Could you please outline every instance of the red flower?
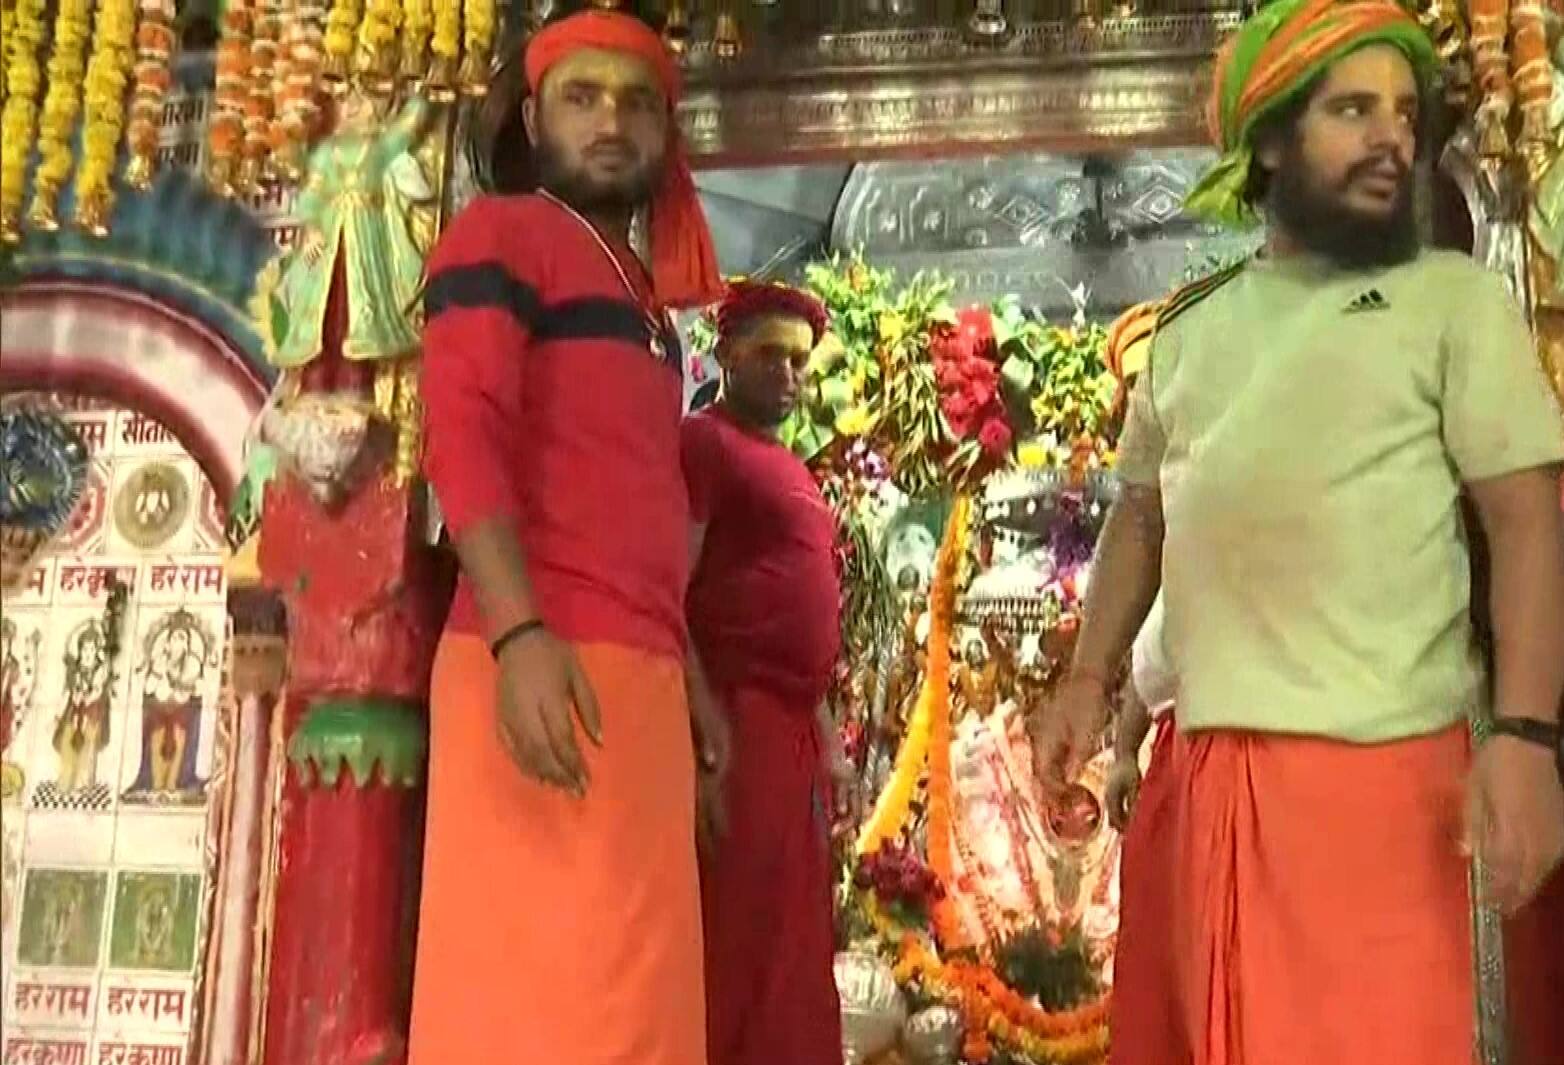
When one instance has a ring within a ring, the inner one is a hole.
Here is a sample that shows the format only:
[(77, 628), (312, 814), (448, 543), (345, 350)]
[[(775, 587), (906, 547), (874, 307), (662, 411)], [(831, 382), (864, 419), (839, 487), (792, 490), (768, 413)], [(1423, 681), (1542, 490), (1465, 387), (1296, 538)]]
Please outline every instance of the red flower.
[(978, 411), (964, 393), (959, 392), (941, 397), (941, 407), (952, 432), (958, 437), (967, 437), (976, 424)]
[(958, 312), (956, 330), (963, 342), (966, 355), (992, 359), (994, 355), (995, 340), (992, 316), (988, 308), (983, 306), (972, 306)]
[(991, 362), (985, 359), (974, 359), (968, 361), (964, 367), (965, 375), (965, 385), (963, 390), (974, 407), (980, 408), (986, 406), (997, 394), (999, 376), (997, 367)]
[(1008, 454), (1013, 437), (1012, 431), (1001, 415), (991, 415), (985, 420), (979, 433), (979, 442), (985, 453), (994, 458), (1000, 458)]

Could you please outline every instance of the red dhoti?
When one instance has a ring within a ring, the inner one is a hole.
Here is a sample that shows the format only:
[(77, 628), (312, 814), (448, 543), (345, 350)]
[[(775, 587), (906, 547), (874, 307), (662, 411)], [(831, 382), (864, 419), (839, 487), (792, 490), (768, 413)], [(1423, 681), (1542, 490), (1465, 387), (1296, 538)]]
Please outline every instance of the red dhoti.
[(708, 1048), (710, 1065), (841, 1065), (842, 1049), (839, 1008), (832, 967), (834, 940), (829, 824), (832, 798), (813, 706), (791, 706), (757, 689), (741, 689), (721, 695), (733, 727), (733, 758), (726, 791), (728, 831), (702, 870), (702, 897), (705, 922)]
[(676, 660), (616, 646), (589, 645), (577, 651), (602, 709), (603, 746), (598, 749), (577, 732), (591, 778), (581, 801), (524, 777), (499, 744), (493, 701), (496, 667), (482, 639), (448, 634), (436, 660), (432, 697), (428, 818), (409, 1065), (705, 1065), (697, 867), (694, 852), (694, 767), (682, 667)]
[[(1121, 956), (1117, 981), (1127, 994), (1114, 1013), (1115, 1065), (1319, 1065), (1471, 1065), (1475, 1053), (1468, 864), (1458, 849), (1462, 788), (1470, 757), (1464, 725), (1429, 737), (1375, 746), (1235, 732), (1179, 734), (1142, 801), (1149, 829), (1126, 856), (1125, 913), (1153, 923), (1159, 905), (1170, 951), (1159, 953), (1153, 936), (1149, 956)], [(1166, 965), (1166, 1001), (1132, 967)]]
[(1120, 1065), (1189, 1065), (1188, 1042), (1182, 1035), (1182, 1021), (1174, 995), (1175, 979), (1171, 925), (1174, 918), (1168, 844), (1175, 830), (1176, 794), (1174, 775), (1168, 766), (1177, 729), (1170, 713), (1158, 719), (1152, 753), (1123, 843), (1121, 862), (1121, 910), (1114, 961), (1114, 982), (1110, 1002), (1111, 1064)]

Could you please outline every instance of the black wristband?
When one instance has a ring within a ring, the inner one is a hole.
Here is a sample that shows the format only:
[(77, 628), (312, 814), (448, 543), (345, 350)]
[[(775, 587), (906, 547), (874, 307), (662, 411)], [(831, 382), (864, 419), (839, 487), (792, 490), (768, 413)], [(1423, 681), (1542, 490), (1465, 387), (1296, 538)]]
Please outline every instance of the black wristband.
[(504, 632), (490, 644), (491, 655), (497, 660), (506, 646), (533, 633), (544, 629), (544, 621), (535, 618), (516, 624)]
[(1558, 724), (1525, 717), (1495, 717), (1492, 721), (1493, 734), (1507, 736), (1543, 747), (1558, 754), (1561, 742), (1561, 730)]

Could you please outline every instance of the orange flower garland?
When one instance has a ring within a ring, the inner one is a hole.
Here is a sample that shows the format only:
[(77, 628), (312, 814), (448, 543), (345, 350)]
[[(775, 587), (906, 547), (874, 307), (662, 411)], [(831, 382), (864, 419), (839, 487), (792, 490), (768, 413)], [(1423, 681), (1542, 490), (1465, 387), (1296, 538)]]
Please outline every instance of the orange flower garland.
[(242, 163), (240, 167), (238, 185), (248, 191), (259, 186), (267, 169), (271, 152), (271, 126), (275, 110), (275, 78), (282, 26), (280, 0), (254, 0), (248, 83), (243, 105)]
[(283, 49), (274, 68), (274, 85), (278, 85), (271, 134), (274, 168), (283, 179), (297, 180), (305, 163), (308, 142), (318, 129), (321, 120), (320, 81), (324, 59), (323, 25), (326, 14), (323, 0), (288, 0), (283, 35)]
[(208, 178), (219, 195), (229, 196), (235, 193), (236, 163), (243, 146), (246, 110), (248, 105), (251, 63), (251, 13), (242, 0), (231, 0), (222, 17), (222, 34), (217, 53), (215, 79), (215, 112), (210, 123), (209, 144), (210, 155)]
[(966, 1035), (962, 1053), (965, 1061), (987, 1062), (995, 1044), (1016, 1048), (1036, 1060), (1083, 1065), (1103, 1062), (1108, 1044), (1107, 997), (1077, 1009), (1053, 1014), (1038, 1008), (1004, 985), (995, 974), (980, 965), (961, 961), (942, 963), (914, 934), (903, 935), (895, 976), (901, 983), (918, 982), (926, 992), (959, 1008), (966, 1022)]
[(174, 31), (175, 7), (173, 0), (141, 0), (136, 40), (137, 53), (134, 69), (134, 86), (127, 132), (129, 155), (125, 178), (133, 188), (146, 189), (150, 184), (155, 170), (162, 108), (172, 81), (170, 62), (177, 43)]
[(925, 690), (930, 706), (929, 772), (928, 776), (929, 806), (927, 845), (929, 865), (947, 891), (934, 906), (932, 916), (936, 940), (946, 948), (956, 945), (963, 936), (951, 896), (953, 885), (950, 752), (951, 742), (950, 696), (950, 644), (959, 568), (965, 556), (971, 508), (970, 498), (963, 494), (956, 498), (936, 560), (931, 589), (930, 624)]

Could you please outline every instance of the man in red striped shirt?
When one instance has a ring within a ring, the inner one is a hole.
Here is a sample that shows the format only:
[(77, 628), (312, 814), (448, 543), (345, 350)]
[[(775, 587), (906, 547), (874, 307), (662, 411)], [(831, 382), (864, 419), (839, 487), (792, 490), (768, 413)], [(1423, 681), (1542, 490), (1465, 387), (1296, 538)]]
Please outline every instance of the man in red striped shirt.
[[(686, 684), (684, 600), (689, 570), (688, 510), (680, 463), (681, 358), (666, 308), (707, 302), (720, 291), (714, 256), (673, 120), (679, 73), (654, 32), (629, 16), (592, 11), (554, 23), (529, 41), (523, 114), (539, 183), (530, 195), (479, 198), (456, 219), (431, 258), (427, 295), (423, 395), (427, 413), (426, 469), (461, 561), (462, 577), (433, 678), (427, 839), (411, 1042), (411, 1065), (520, 1065), (524, 1063), (702, 1065), (705, 1059), (701, 936), (694, 825), (695, 764)], [(632, 220), (649, 213), (650, 268), (631, 250)]]

